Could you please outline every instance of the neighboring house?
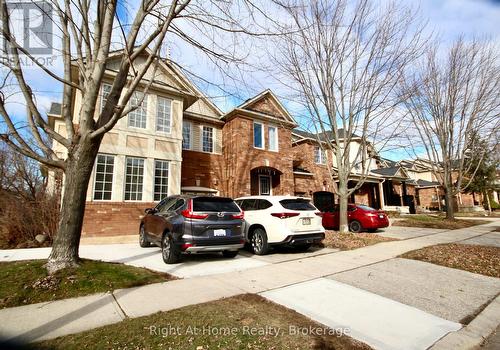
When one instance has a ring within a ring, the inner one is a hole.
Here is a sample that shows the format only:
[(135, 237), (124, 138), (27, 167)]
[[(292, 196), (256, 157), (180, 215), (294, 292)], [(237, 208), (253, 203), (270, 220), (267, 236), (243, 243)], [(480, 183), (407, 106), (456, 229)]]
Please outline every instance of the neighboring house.
[[(88, 188), (86, 208), (83, 229), (83, 235), (116, 235), (137, 232), (137, 224), (146, 207), (151, 206), (165, 196), (181, 193), (181, 176), (182, 166), (189, 166), (189, 155), (183, 153), (183, 134), (186, 129), (186, 123), (190, 125), (192, 152), (203, 152), (207, 155), (221, 155), (221, 124), (219, 120), (220, 112), (170, 61), (161, 61), (145, 98), (140, 106), (118, 122), (116, 126), (104, 136)], [(98, 104), (102, 108), (114, 77), (114, 65), (119, 62), (120, 54), (114, 54), (109, 57)], [(59, 133), (65, 135), (65, 125), (60, 116), (60, 105), (54, 103), (49, 114), (49, 120)], [(76, 116), (80, 107), (81, 94), (77, 90), (74, 94), (74, 115)], [(54, 141), (53, 147), (58, 155), (65, 156), (65, 149)], [(140, 88), (131, 99), (130, 104), (138, 103), (142, 97)], [(186, 179), (186, 185), (192, 180), (190, 175)], [(187, 162), (183, 162), (183, 156), (187, 157)], [(136, 64), (141, 64), (140, 57)], [(75, 124), (79, 120), (75, 117)]]

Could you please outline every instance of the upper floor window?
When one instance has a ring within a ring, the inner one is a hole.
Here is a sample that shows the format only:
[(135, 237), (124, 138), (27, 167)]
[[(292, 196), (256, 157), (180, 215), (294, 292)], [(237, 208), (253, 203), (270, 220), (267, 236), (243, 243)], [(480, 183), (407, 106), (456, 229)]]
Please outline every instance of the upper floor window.
[(319, 147), (315, 147), (314, 152), (315, 152), (314, 157), (315, 155), (315, 163), (320, 164), (326, 164), (326, 151), (323, 149)]
[(163, 97), (158, 97), (157, 108), (156, 127), (156, 131), (168, 133), (172, 132), (171, 131), (171, 100)]
[(264, 147), (264, 139), (263, 124), (256, 122), (255, 121), (253, 125), (254, 143), (254, 147), (256, 148), (263, 149)]
[(191, 143), (191, 122), (187, 121), (183, 121), (183, 129), (182, 133), (183, 137), (182, 146), (183, 149), (189, 150), (192, 148)]
[(109, 95), (111, 91), (112, 87), (112, 85), (108, 84), (104, 84), (102, 85), (101, 94), (101, 111), (102, 111)]
[(126, 168), (125, 191), (125, 195), (124, 199), (127, 200), (138, 201), (142, 200), (143, 187), (144, 169), (144, 159), (131, 157), (126, 157)]
[(96, 161), (95, 177), (94, 192), (94, 200), (111, 200), (112, 192), (113, 175), (114, 167), (114, 156), (102, 154), (98, 154)]
[(131, 127), (141, 128), (145, 129), (147, 120), (147, 97), (142, 93), (134, 92), (130, 98), (129, 103), (131, 108), (138, 107), (128, 113), (128, 126)]
[(213, 151), (214, 142), (213, 137), (213, 127), (203, 126), (202, 143), (202, 148), (204, 152), (208, 152), (212, 153)]
[(278, 131), (277, 127), (273, 126), (268, 126), (268, 132), (269, 150), (274, 151), (278, 151)]

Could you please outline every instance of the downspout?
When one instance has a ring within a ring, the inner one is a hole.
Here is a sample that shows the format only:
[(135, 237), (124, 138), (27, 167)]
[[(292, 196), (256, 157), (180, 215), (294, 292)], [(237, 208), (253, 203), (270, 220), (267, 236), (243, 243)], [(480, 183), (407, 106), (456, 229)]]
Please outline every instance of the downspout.
[(435, 191), (437, 196), (438, 204), (438, 208), (440, 212), (442, 210), (441, 206), (441, 202), (439, 194), (438, 188), (437, 186), (433, 187), (435, 188)]

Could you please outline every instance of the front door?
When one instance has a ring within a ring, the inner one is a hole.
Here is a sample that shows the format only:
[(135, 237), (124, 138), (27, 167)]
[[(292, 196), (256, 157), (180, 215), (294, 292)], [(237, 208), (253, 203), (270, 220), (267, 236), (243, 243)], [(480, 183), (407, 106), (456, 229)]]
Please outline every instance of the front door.
[(267, 175), (259, 175), (259, 195), (271, 195), (271, 177)]

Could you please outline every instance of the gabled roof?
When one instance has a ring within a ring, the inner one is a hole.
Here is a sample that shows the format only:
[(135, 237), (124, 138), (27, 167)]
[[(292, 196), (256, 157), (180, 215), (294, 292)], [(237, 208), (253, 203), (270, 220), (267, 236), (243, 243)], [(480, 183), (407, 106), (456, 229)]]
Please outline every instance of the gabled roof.
[(408, 176), (404, 170), (404, 169), (398, 166), (393, 166), (395, 167), (390, 167), (375, 169), (371, 170), (371, 172), (381, 175), (385, 177), (393, 177), (404, 178), (408, 178)]
[(425, 180), (419, 179), (416, 182), (419, 187), (431, 187), (440, 186), (440, 183), (436, 181), (429, 181)]
[[(296, 127), (298, 125), (295, 120), (281, 103), (274, 93), (269, 89), (268, 89), (247, 100), (223, 116), (222, 119), (227, 121), (232, 117), (238, 114), (244, 114), (263, 119), (268, 119), (278, 123), (283, 123), (292, 127)], [(260, 103), (266, 99), (269, 103), (267, 104), (268, 108), (266, 108)]]

